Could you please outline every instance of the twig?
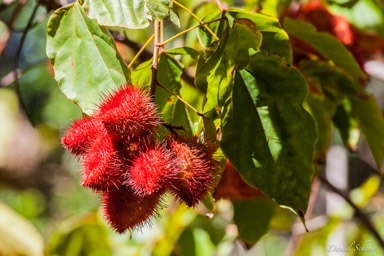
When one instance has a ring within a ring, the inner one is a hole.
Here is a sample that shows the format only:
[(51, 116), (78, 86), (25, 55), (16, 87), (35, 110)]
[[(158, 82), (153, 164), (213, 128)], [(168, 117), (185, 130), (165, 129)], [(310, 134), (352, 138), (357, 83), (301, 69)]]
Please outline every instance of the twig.
[(39, 7), (39, 3), (37, 3), (34, 8), (32, 13), (26, 26), (22, 35), (15, 57), (14, 66), (13, 71), (14, 69), (15, 89), (22, 110), (31, 123), (32, 125), (32, 121), (28, 113), (25, 104), (23, 100), (20, 88), (18, 81), (19, 74), (18, 73), (18, 67), (19, 61), (24, 43), (29, 30), (32, 26), (33, 21)]
[(152, 70), (152, 79), (151, 83), (150, 96), (154, 99), (156, 91), (157, 79), (157, 70), (158, 60), (159, 50), (160, 44), (159, 46), (160, 40), (160, 23), (159, 21), (155, 21), (154, 24), (154, 49), (153, 53)]
[(221, 21), (225, 20), (225, 18), (220, 18), (218, 19), (217, 19), (204, 23), (197, 25), (193, 27), (187, 29), (179, 33), (165, 41), (161, 43), (162, 46), (165, 45), (176, 38), (182, 35), (187, 33), (192, 30), (193, 30), (202, 26), (206, 26), (206, 25), (214, 22)]
[(56, 1), (52, 0), (39, 0), (39, 3), (44, 6), (45, 6), (48, 12), (52, 10), (55, 10), (63, 6), (59, 4)]
[(21, 0), (23, 1), (19, 1), (15, 9), (12, 14), (9, 24), (9, 28), (12, 32), (13, 28), (13, 27), (20, 13), (25, 5), (27, 1), (28, 0)]
[[(9, 86), (10, 85), (15, 82), (14, 71), (12, 70), (6, 75), (1, 78), (0, 79), (0, 88)], [(47, 63), (47, 59), (41, 59), (43, 60), (39, 60), (30, 65), (26, 68), (21, 70), (22, 69), (19, 69), (17, 70), (19, 78), (26, 73), (32, 69), (39, 65), (45, 64)]]
[(137, 52), (143, 49), (141, 54), (139, 57), (139, 58), (141, 61), (145, 61), (151, 59), (153, 54), (152, 52), (145, 48), (141, 44), (131, 40), (124, 35), (116, 32), (112, 32), (112, 35), (114, 39), (126, 45), (135, 52)]
[(318, 179), (332, 191), (340, 196), (354, 209), (356, 217), (360, 219), (361, 221), (371, 233), (375, 238), (381, 247), (384, 249), (384, 241), (383, 239), (378, 232), (371, 221), (361, 209), (345, 194), (337, 188), (330, 183), (325, 177), (320, 174), (319, 173), (318, 178)]
[(168, 92), (174, 96), (179, 100), (182, 102), (191, 109), (198, 115), (203, 117), (204, 116), (203, 113), (202, 113), (197, 110), (191, 105), (179, 96), (178, 95), (174, 93), (166, 87), (159, 83), (157, 83), (157, 85)]
[[(174, 0), (173, 3), (175, 4), (187, 12), (200, 23), (203, 24), (204, 22), (192, 12), (187, 8), (180, 3)], [(207, 31), (216, 39), (214, 40), (219, 40), (219, 38), (217, 36), (208, 26), (204, 25), (205, 29), (207, 29)]]
[(137, 53), (131, 61), (128, 66), (129, 70), (137, 59), (138, 59), (141, 54), (152, 40), (153, 40), (154, 36), (154, 34), (152, 34), (152, 35), (145, 43)]
[(166, 128), (173, 134), (176, 136), (178, 136), (177, 132), (174, 130), (181, 130), (186, 131), (186, 129), (182, 126), (175, 126), (164, 122), (160, 123)]
[(163, 52), (164, 51), (164, 47), (163, 43), (164, 39), (164, 24), (163, 20), (161, 20), (160, 25), (160, 52)]

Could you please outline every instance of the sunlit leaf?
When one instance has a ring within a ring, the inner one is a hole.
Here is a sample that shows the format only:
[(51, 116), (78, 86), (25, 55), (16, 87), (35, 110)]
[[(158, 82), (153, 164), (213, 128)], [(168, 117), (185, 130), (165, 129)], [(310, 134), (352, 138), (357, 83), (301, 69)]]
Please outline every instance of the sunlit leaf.
[(66, 96), (80, 106), (85, 113), (91, 114), (97, 104), (101, 99), (102, 93), (106, 93), (111, 89), (116, 89), (118, 85), (126, 83), (130, 77), (129, 71), (117, 50), (113, 39), (106, 28), (99, 26), (96, 21), (88, 18), (80, 5), (77, 1), (76, 3), (62, 8), (56, 11), (51, 18), (48, 24), (47, 54), (53, 64), (55, 71), (55, 78), (58, 82), (61, 89)]
[(210, 111), (213, 109), (218, 109), (223, 105), (230, 94), (233, 86), (233, 73), (235, 69), (239, 70), (244, 68), (248, 65), (250, 53), (258, 51), (262, 40), (262, 34), (258, 31), (250, 20), (244, 19), (236, 19), (233, 28), (227, 28), (220, 41), (215, 42), (214, 44), (201, 54), (197, 67), (195, 82), (197, 87), (201, 90), (206, 93), (207, 101), (204, 108), (204, 112)]
[(292, 64), (292, 52), (291, 47), (289, 41), (288, 34), (282, 29), (278, 19), (274, 17), (260, 13), (250, 13), (239, 9), (229, 8), (227, 11), (236, 19), (248, 19), (252, 21), (256, 27), (257, 30), (262, 32), (263, 37), (263, 41), (261, 46), (261, 50), (265, 50), (283, 57), (287, 60), (288, 64)]
[[(147, 15), (151, 15), (155, 20), (159, 20), (169, 18), (170, 12), (170, 0), (131, 0), (127, 1), (119, 0), (111, 0), (107, 1), (99, 0), (85, 0), (83, 6), (90, 18), (97, 19), (98, 23), (102, 25), (123, 27), (133, 29), (141, 29), (146, 27), (150, 24)], [(176, 22), (175, 14), (176, 13), (172, 12), (172, 20)]]
[[(243, 19), (250, 20), (254, 25), (256, 30), (261, 32), (263, 40), (260, 49), (285, 57), (288, 63), (292, 65), (292, 52), (289, 40), (288, 34), (282, 29), (278, 19), (274, 17), (260, 13), (250, 13), (240, 9), (228, 8), (223, 14), (218, 11), (213, 12), (207, 15), (202, 21), (206, 22), (220, 18), (223, 16), (227, 18), (230, 27), (232, 28), (232, 23), (237, 19)], [(216, 40), (214, 38), (204, 27), (200, 27), (198, 31), (199, 39), (203, 46), (207, 47)], [(212, 31), (221, 37), (225, 28), (223, 20), (222, 22), (216, 22), (208, 24)], [(251, 42), (253, 40), (249, 38), (249, 39), (245, 41)]]

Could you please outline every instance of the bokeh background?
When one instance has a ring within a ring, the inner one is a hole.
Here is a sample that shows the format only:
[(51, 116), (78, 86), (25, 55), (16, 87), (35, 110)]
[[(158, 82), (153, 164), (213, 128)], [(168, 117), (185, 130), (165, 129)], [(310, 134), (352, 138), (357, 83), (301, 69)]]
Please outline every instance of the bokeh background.
[[(24, 31), (39, 1), (33, 0), (0, 0), (0, 255), (192, 255), (360, 255), (357, 251), (332, 252), (332, 246), (346, 247), (358, 245), (376, 249), (363, 255), (384, 255), (384, 251), (357, 216), (355, 210), (343, 199), (316, 180), (314, 182), (307, 223), (310, 232), (306, 233), (302, 223), (289, 210), (277, 209), (270, 221), (266, 220), (266, 226), (249, 226), (249, 239), (254, 240), (268, 228), (268, 233), (255, 245), (237, 239), (239, 227), (234, 219), (234, 205), (243, 211), (236, 217), (262, 220), (265, 216), (259, 213), (259, 207), (266, 207), (256, 199), (235, 201), (221, 200), (216, 202), (217, 211), (213, 216), (202, 206), (192, 210), (169, 199), (168, 206), (160, 212), (161, 217), (153, 221), (152, 226), (129, 234), (119, 235), (108, 228), (100, 210), (100, 199), (80, 185), (80, 163), (60, 146), (60, 138), (68, 126), (81, 115), (80, 109), (62, 94), (53, 76), (53, 70), (46, 56), (46, 24), (53, 10), (72, 1), (40, 1), (26, 37)], [(326, 158), (325, 174), (329, 181), (352, 200), (372, 222), (376, 230), (384, 237), (384, 197), (382, 187), (383, 176), (379, 174), (367, 145), (362, 137), (358, 137), (357, 153), (352, 154), (344, 147), (338, 131), (333, 131), (332, 144)], [(341, 0), (328, 0), (329, 11), (344, 15), (361, 31), (368, 31), (379, 38), (384, 36), (384, 10), (382, 1), (366, 0), (355, 1)], [(370, 78), (367, 89), (375, 96), (381, 108), (384, 109), (384, 52), (380, 49), (364, 61), (364, 67)], [(262, 7), (268, 14), (278, 16), (288, 8), (297, 8), (306, 1), (250, 0), (220, 1), (230, 6), (237, 6), (250, 10), (256, 10)], [(151, 28), (127, 33), (127, 38), (116, 42), (121, 53), (127, 62), (131, 60), (139, 47), (152, 33)], [(167, 21), (165, 25), (165, 36), (170, 37), (181, 30)], [(183, 28), (196, 24), (186, 13), (179, 12)], [(190, 32), (186, 42), (192, 47), (203, 49), (196, 41), (196, 32)], [(193, 10), (201, 1), (180, 1)], [(195, 13), (202, 18), (206, 14), (204, 9), (195, 9)], [(117, 40), (124, 32), (115, 30)], [(143, 54), (141, 61), (148, 60), (151, 56)], [(178, 46), (178, 40), (168, 47)], [(15, 82), (15, 69), (18, 73), (18, 78)], [(24, 41), (22, 49), (18, 46)]]

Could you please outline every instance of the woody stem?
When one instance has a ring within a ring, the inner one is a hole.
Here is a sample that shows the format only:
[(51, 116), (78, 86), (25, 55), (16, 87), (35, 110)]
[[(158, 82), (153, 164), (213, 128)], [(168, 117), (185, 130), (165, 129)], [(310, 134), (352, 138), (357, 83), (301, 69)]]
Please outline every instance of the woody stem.
[(160, 45), (160, 36), (161, 24), (159, 21), (155, 21), (154, 24), (154, 48), (153, 53), (152, 72), (152, 78), (151, 83), (150, 96), (154, 98), (155, 97), (157, 81), (157, 73), (158, 57)]

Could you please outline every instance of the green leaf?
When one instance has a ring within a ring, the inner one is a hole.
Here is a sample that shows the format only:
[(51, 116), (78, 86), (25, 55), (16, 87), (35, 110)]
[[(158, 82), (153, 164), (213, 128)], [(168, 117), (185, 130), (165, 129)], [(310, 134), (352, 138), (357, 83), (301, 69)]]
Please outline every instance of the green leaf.
[(322, 167), (325, 162), (326, 153), (331, 141), (332, 123), (332, 117), (335, 111), (335, 105), (333, 104), (322, 95), (317, 94), (313, 93), (308, 96), (306, 101), (314, 118), (315, 118), (318, 137), (316, 144), (316, 154), (315, 159), (316, 163)]
[(180, 28), (180, 22), (179, 15), (176, 9), (172, 8), (170, 8), (170, 15), (169, 17), (170, 21)]
[[(173, 125), (180, 126), (180, 125), (186, 128), (190, 128), (190, 127), (184, 106), (177, 98), (162, 88), (157, 86), (156, 93), (155, 102), (159, 107), (162, 113), (163, 119), (165, 122)], [(157, 79), (159, 83), (167, 88), (175, 94), (178, 95), (180, 94), (181, 82), (180, 78), (182, 71), (183, 67), (181, 63), (176, 60), (170, 55), (164, 52), (160, 56), (158, 66)]]
[(214, 109), (218, 109), (223, 105), (230, 94), (233, 86), (233, 73), (235, 69), (239, 70), (244, 68), (248, 65), (250, 53), (251, 54), (259, 50), (262, 38), (261, 33), (255, 29), (255, 27), (253, 23), (246, 19), (236, 19), (233, 28), (227, 28), (224, 33), (220, 41), (216, 41), (205, 51), (200, 55), (197, 67), (195, 82), (197, 87), (201, 90), (206, 93), (207, 101), (203, 112), (208, 112)]
[(200, 53), (200, 52), (190, 47), (184, 46), (186, 47), (181, 47), (175, 48), (168, 50), (164, 51), (169, 55), (189, 55), (191, 58), (196, 59), (199, 57)]
[(328, 59), (333, 61), (335, 65), (343, 69), (349, 73), (357, 79), (365, 79), (366, 77), (362, 70), (360, 69), (359, 65), (353, 56), (341, 42), (333, 36), (328, 33), (324, 32), (318, 32), (315, 27), (311, 24), (302, 20), (294, 20), (286, 17), (284, 20), (284, 27), (287, 32), (291, 35), (303, 41), (308, 44), (321, 54), (324, 57)]
[(47, 54), (53, 65), (55, 70), (55, 78), (58, 82), (61, 89), (67, 97), (79, 105), (84, 113), (91, 114), (97, 103), (100, 102), (102, 93), (105, 93), (112, 89), (116, 89), (120, 85), (126, 83), (130, 77), (129, 71), (117, 50), (113, 39), (106, 28), (99, 26), (96, 21), (88, 18), (77, 1), (76, 3), (62, 8), (56, 11), (50, 19), (48, 25)]
[[(278, 19), (277, 18), (259, 13), (251, 13), (240, 9), (230, 8), (223, 13), (216, 11), (209, 14), (202, 20), (206, 22), (217, 19), (221, 17), (225, 17), (228, 19), (229, 27), (231, 28), (236, 19), (246, 19), (251, 21), (254, 25), (256, 30), (261, 32), (263, 40), (260, 49), (285, 57), (289, 64), (292, 64), (292, 52), (289, 40), (288, 34), (282, 29)], [(216, 40), (211, 35), (204, 27), (200, 27), (198, 30), (199, 39), (203, 46), (207, 47)], [(215, 32), (219, 37), (223, 34), (225, 27), (225, 22), (215, 22), (208, 25), (214, 33)], [(251, 38), (245, 41), (251, 41)]]
[(162, 235), (157, 242), (153, 245), (151, 255), (155, 256), (159, 256), (170, 255), (179, 239), (184, 229), (192, 223), (196, 216), (196, 214), (192, 211), (184, 204), (180, 204), (176, 209), (170, 216), (167, 216), (165, 225), (163, 226)]
[(381, 182), (380, 176), (378, 175), (372, 175), (372, 176), (368, 178), (358, 187), (353, 189), (350, 193), (350, 197), (353, 202), (359, 207), (364, 207), (376, 194), (380, 188)]
[[(197, 34), (200, 44), (205, 48), (210, 47), (208, 46), (216, 40), (213, 36), (205, 27), (206, 26), (202, 26), (197, 29)], [(213, 22), (206, 25), (211, 29), (212, 33), (213, 32), (220, 37), (225, 28), (225, 22), (221, 22), (219, 21), (217, 22)], [(221, 18), (222, 17), (222, 13), (219, 9), (209, 13), (205, 16), (204, 16), (202, 20), (204, 23)]]
[(213, 213), (216, 211), (216, 206), (214, 200), (214, 199), (211, 192), (208, 192), (206, 196), (203, 198), (202, 202), (204, 206), (205, 206), (207, 210)]
[(384, 157), (384, 122), (383, 115), (381, 111), (374, 98), (371, 96), (370, 98), (365, 100), (351, 99), (352, 105), (352, 112), (355, 117), (362, 132), (369, 146), (373, 156), (378, 166), (379, 171), (383, 163)]
[(303, 61), (300, 63), (301, 71), (307, 76), (316, 77), (319, 81), (323, 92), (328, 99), (335, 103), (339, 103), (342, 102), (345, 96), (360, 97), (366, 97), (367, 93), (363, 89), (358, 82), (354, 80), (350, 73), (347, 72), (340, 68), (333, 66), (326, 62), (322, 61)]
[[(111, 0), (107, 1), (99, 0), (85, 0), (83, 6), (90, 18), (97, 19), (99, 24), (107, 26), (114, 26), (135, 29), (139, 29), (146, 28), (149, 24), (147, 14), (151, 15), (156, 20), (166, 19), (169, 18), (170, 12), (170, 0), (132, 0), (128, 1), (120, 0)], [(172, 18), (175, 22), (174, 12)]]
[[(329, 237), (338, 226), (339, 228), (340, 221), (341, 222), (339, 218), (334, 217), (328, 219), (326, 223), (322, 224), (319, 229), (314, 230), (304, 235), (302, 240), (298, 246), (295, 256), (310, 255), (326, 255), (330, 254), (329, 249), (327, 245), (329, 241)], [(339, 253), (334, 253), (337, 254)]]
[(0, 204), (0, 249), (1, 255), (24, 255), (37, 256), (44, 255), (44, 242), (43, 238), (36, 229), (28, 220), (24, 218), (7, 206), (1, 203)]
[(233, 202), (234, 212), (234, 221), (237, 226), (239, 238), (243, 241), (248, 245), (252, 245), (256, 243), (261, 237), (267, 233), (270, 221), (276, 209), (276, 205), (271, 201), (264, 198), (259, 199), (251, 200), (245, 200), (237, 201)]
[(250, 13), (246, 11), (238, 9), (230, 8), (225, 12), (229, 12), (234, 19), (248, 19), (252, 21), (256, 27), (257, 30), (262, 32), (263, 40), (262, 44), (260, 48), (269, 52), (274, 53), (285, 58), (288, 62), (288, 64), (292, 64), (292, 52), (289, 40), (288, 34), (282, 29), (278, 19), (274, 17), (260, 13)]
[(276, 56), (268, 56), (264, 51), (253, 55), (247, 70), (237, 71), (231, 100), (224, 107), (222, 119), (222, 137), (221, 146), (225, 154), (247, 183), (263, 190), (265, 194), (275, 200), (278, 204), (289, 207), (296, 212), (305, 212), (311, 190), (311, 181), (313, 173), (312, 161), (316, 140), (316, 130), (314, 121), (309, 113), (305, 111), (302, 105), (307, 95), (307, 85), (305, 80), (297, 69), (287, 66), (285, 61)]
[(145, 87), (149, 89), (150, 87), (152, 76), (152, 69), (151, 71), (152, 63), (152, 59), (142, 63), (138, 66), (136, 68), (132, 73), (131, 76), (131, 81), (133, 85), (137, 85), (140, 87)]
[(336, 107), (336, 111), (332, 119), (334, 125), (339, 131), (343, 142), (346, 147), (352, 152), (356, 152), (359, 135), (360, 134), (357, 125), (357, 123), (352, 113), (352, 109), (350, 100), (346, 99)]

